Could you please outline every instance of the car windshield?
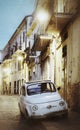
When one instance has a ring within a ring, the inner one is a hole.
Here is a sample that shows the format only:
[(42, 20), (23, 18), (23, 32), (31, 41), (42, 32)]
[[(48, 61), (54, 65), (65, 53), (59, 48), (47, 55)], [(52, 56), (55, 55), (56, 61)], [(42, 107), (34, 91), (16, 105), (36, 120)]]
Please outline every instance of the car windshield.
[(50, 83), (35, 83), (37, 84), (32, 84), (27, 87), (27, 94), (29, 95), (33, 95), (37, 94), (46, 93), (55, 92), (56, 90), (54, 84)]

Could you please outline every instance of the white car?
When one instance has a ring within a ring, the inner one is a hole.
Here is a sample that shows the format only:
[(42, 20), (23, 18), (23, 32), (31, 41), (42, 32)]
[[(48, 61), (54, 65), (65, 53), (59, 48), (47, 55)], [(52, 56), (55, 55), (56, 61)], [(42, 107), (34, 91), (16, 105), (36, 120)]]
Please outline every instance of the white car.
[(18, 104), (19, 106), (20, 112), (24, 114), (27, 118), (35, 118), (46, 117), (56, 115), (67, 115), (68, 111), (68, 107), (67, 104), (60, 95), (57, 90), (55, 86), (51, 81), (47, 80), (46, 81), (42, 81), (26, 82), (21, 88), (21, 90)]

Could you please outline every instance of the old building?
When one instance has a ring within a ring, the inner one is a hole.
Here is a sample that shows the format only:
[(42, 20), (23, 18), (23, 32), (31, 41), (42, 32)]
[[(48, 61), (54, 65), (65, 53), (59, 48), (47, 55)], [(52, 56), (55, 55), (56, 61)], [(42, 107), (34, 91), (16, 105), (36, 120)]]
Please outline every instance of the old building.
[(25, 81), (36, 80), (49, 79), (53, 81), (57, 86), (61, 86), (60, 94), (61, 94), (63, 98), (67, 101), (69, 106), (71, 109), (80, 110), (80, 50), (79, 52), (80, 46), (79, 42), (80, 26), (80, 10), (79, 12), (80, 1), (78, 0), (43, 0), (38, 0), (33, 15), (25, 17), (3, 50), (3, 60), (0, 66), (1, 72), (2, 72), (0, 85), (3, 87), (1, 89), (4, 94), (19, 94), (20, 87), (23, 82)]
[(3, 60), (1, 66), (2, 74), (1, 72), (2, 78), (2, 92), (0, 93), (7, 94), (19, 94), (20, 87), (23, 82), (27, 80), (28, 80), (28, 69), (27, 64), (25, 58), (26, 60), (26, 55), (25, 50), (29, 47), (29, 43), (30, 39), (27, 39), (26, 34), (27, 34), (27, 30), (28, 30), (31, 24), (31, 22), (32, 16), (30, 15), (31, 16), (26, 16), (22, 21), (10, 39), (3, 50)]
[[(38, 19), (38, 23), (40, 28), (39, 32), (38, 30), (36, 37), (37, 36), (34, 42), (34, 44), (32, 48), (35, 52), (38, 51), (40, 52), (39, 61), (40, 68), (39, 68), (41, 76), (39, 76), (43, 79), (50, 79), (58, 85), (56, 86), (61, 86), (61, 92), (60, 92), (63, 97), (68, 103), (70, 108), (79, 110), (80, 106), (80, 61), (80, 54), (79, 47), (80, 49), (79, 42), (79, 35), (80, 29), (79, 31), (80, 25), (80, 13), (79, 9), (80, 1), (70, 0), (54, 0), (48, 1), (50, 0), (44, 0), (46, 1), (39, 0), (37, 3), (37, 5), (34, 16), (35, 20), (38, 13), (39, 13), (40, 16), (40, 9), (42, 14), (41, 17), (42, 20), (42, 15), (43, 15), (45, 11), (47, 13), (49, 17), (45, 17), (44, 21), (39, 21), (41, 19)], [(39, 74), (39, 71), (37, 71), (37, 74)], [(36, 78), (37, 80), (37, 75)]]

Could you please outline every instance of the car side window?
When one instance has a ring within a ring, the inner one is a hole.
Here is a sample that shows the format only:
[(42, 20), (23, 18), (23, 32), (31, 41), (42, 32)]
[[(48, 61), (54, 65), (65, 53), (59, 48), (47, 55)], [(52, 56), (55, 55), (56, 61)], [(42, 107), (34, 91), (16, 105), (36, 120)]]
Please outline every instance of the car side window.
[(50, 83), (50, 88), (52, 92), (55, 92), (56, 90), (54, 84)]
[(22, 86), (21, 89), (21, 95), (25, 96), (26, 92), (25, 91), (25, 86)]

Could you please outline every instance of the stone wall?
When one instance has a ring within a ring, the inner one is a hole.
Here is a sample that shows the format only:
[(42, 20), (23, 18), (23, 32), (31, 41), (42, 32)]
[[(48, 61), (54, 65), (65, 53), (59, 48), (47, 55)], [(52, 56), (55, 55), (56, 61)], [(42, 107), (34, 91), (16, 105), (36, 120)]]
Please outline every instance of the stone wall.
[(71, 110), (79, 111), (80, 113), (80, 83), (76, 83), (72, 85), (69, 83), (68, 86), (68, 104)]

